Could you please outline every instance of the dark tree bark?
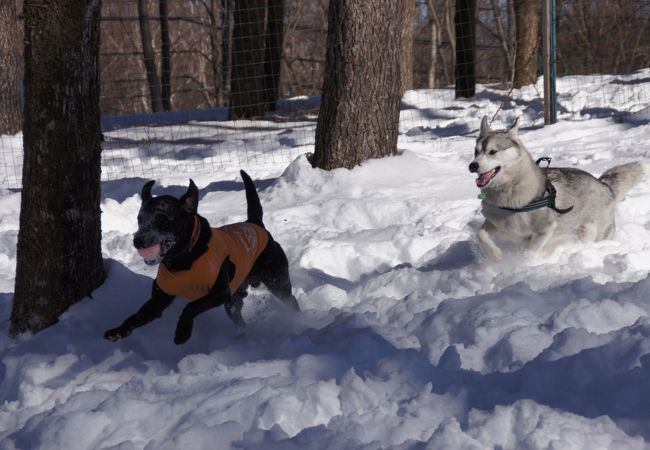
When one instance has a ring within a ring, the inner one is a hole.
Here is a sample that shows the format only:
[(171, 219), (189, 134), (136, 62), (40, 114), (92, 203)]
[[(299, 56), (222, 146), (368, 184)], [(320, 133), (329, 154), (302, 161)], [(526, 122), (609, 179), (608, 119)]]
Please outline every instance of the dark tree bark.
[(25, 99), (23, 185), (18, 240), (15, 291), (11, 317), (10, 334), (14, 336), (25, 331), (37, 332), (55, 323), (60, 315), (73, 304), (91, 293), (103, 280), (101, 252), (100, 201), (100, 157), (99, 72), (98, 68), (100, 0), (26, 0), (24, 5), (25, 27)]
[(234, 23), (234, 0), (221, 0), (222, 10), (222, 68), (222, 81), (223, 105), (230, 104), (232, 64), (232, 43)]
[(404, 21), (404, 11), (400, 2), (380, 0), (331, 0), (329, 7), (326, 64), (319, 117), (317, 122), (315, 152), (311, 161), (313, 166), (328, 170), (341, 167), (351, 168), (370, 158), (389, 156), (396, 153), (401, 92), (400, 64), (401, 32)]
[(210, 63), (212, 74), (214, 81), (214, 103), (217, 107), (223, 105), (223, 100), (222, 67), (223, 68), (221, 50), (223, 49), (219, 43), (219, 30), (218, 15), (221, 16), (223, 14), (219, 11), (218, 0), (200, 0), (208, 18), (210, 23), (209, 29), (210, 47)]
[(476, 26), (477, 0), (456, 0), (456, 9), (454, 18), (456, 34), (456, 51), (455, 90), (456, 98), (463, 97), (473, 97), (475, 93), (476, 78), (475, 71), (476, 37)]
[(516, 34), (516, 44), (515, 67), (513, 82), (513, 87), (517, 88), (536, 83), (537, 79), (539, 41), (539, 27), (540, 3), (536, 0), (515, 0), (514, 3)]
[(22, 120), (20, 110), (20, 97), (19, 93), (20, 67), (18, 60), (18, 47), (16, 5), (15, 0), (1, 0), (0, 5), (0, 134), (14, 135), (22, 129)]
[(159, 6), (161, 31), (161, 93), (163, 110), (168, 111), (172, 111), (171, 96), (171, 45), (169, 29), (168, 0), (159, 0)]
[(146, 4), (146, 0), (137, 0), (138, 15), (141, 41), (143, 53), (143, 57), (150, 94), (151, 108), (153, 112), (158, 112), (163, 110), (161, 93), (161, 89), (155, 58), (152, 42), (153, 42)]
[(234, 17), (233, 44), (230, 104), (229, 117), (232, 120), (262, 116), (265, 112), (264, 48), (266, 4), (265, 0), (238, 0), (235, 2)]
[(416, 7), (416, 0), (403, 0), (402, 7), (404, 11), (404, 21), (402, 26), (401, 47), (400, 55), (401, 55), (400, 67), (401, 73), (401, 93), (414, 88), (414, 82), (413, 71), (414, 63), (413, 56), (414, 34), (414, 23)]
[(280, 74), (284, 35), (284, 0), (268, 0), (267, 9), (267, 23), (264, 70), (266, 111), (275, 111), (277, 100), (280, 94)]

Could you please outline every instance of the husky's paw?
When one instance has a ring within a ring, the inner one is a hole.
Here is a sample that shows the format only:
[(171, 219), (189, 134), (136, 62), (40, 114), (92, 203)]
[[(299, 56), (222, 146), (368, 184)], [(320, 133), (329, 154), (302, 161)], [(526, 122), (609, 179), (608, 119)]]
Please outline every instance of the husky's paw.
[(483, 224), (485, 225), (479, 230), (478, 235), (478, 243), (483, 252), (487, 257), (489, 261), (494, 262), (500, 262), (503, 258), (503, 253), (501, 249), (495, 243), (487, 230), (491, 226)]
[(492, 262), (497, 263), (502, 261), (503, 259), (503, 253), (500, 248), (495, 248), (488, 251), (486, 251), (486, 255), (489, 261)]
[(545, 245), (541, 245), (541, 247), (538, 243), (538, 245), (530, 245), (526, 246), (525, 251), (526, 256), (530, 258), (547, 256), (549, 252), (548, 247)]

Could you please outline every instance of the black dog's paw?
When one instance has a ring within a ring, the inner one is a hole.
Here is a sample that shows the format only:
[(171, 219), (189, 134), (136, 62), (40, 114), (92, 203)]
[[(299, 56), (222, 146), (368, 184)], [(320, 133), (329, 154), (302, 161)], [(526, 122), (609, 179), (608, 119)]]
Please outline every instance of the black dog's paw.
[(122, 339), (130, 335), (132, 331), (132, 329), (120, 326), (109, 330), (105, 332), (103, 337), (108, 340), (112, 342)]
[(176, 330), (174, 339), (174, 343), (178, 345), (184, 344), (191, 336), (192, 332), (193, 322), (191, 321), (179, 321)]
[(234, 338), (238, 339), (244, 337), (246, 334), (246, 327), (244, 322), (243, 321), (235, 324), (234, 334)]
[(298, 312), (302, 311), (301, 310), (296, 298), (292, 295), (283, 300), (284, 304), (293, 311)]

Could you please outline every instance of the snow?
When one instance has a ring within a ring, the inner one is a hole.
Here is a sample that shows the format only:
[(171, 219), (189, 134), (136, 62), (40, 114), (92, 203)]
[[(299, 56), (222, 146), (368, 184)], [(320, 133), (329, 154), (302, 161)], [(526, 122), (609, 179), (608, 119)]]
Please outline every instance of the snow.
[[(34, 336), (7, 337), (13, 288), (20, 192), (3, 190), (0, 205), (0, 449), (304, 449), (563, 449), (650, 449), (650, 181), (641, 182), (618, 206), (616, 239), (585, 245), (567, 243), (546, 256), (523, 254), (512, 248), (501, 263), (488, 263), (476, 248), (476, 231), (482, 222), (474, 177), (468, 170), (480, 117), (498, 112), (493, 128), (505, 126), (517, 116), (525, 117), (520, 136), (534, 156), (552, 156), (552, 165), (579, 167), (597, 175), (613, 165), (650, 158), (648, 108), (638, 107), (639, 92), (649, 89), (647, 71), (627, 75), (565, 78), (558, 85), (561, 123), (545, 127), (533, 85), (513, 92), (514, 101), (502, 104), (503, 92), (482, 85), (476, 98), (452, 103), (450, 90), (413, 91), (404, 95), (398, 156), (369, 161), (353, 170), (313, 170), (302, 153), (313, 150), (313, 121), (282, 130), (276, 123), (263, 130), (234, 131), (218, 144), (199, 131), (178, 161), (166, 156), (152, 193), (183, 193), (191, 176), (202, 192), (199, 210), (215, 227), (245, 218), (245, 198), (237, 164), (212, 172), (205, 163), (226, 148), (251, 156), (244, 168), (258, 183), (267, 226), (286, 251), (300, 313), (289, 312), (260, 286), (246, 299), (243, 313), (248, 325), (245, 335), (238, 334), (221, 307), (197, 317), (192, 338), (183, 347), (173, 344), (174, 327), (184, 302), (177, 300), (160, 319), (134, 331), (128, 338), (114, 343), (102, 339), (103, 331), (118, 325), (147, 299), (156, 267), (147, 267), (132, 246), (143, 178), (126, 178), (102, 183), (103, 248), (107, 282), (60, 317), (59, 323)], [(263, 160), (247, 142), (269, 141), (277, 155), (292, 155), (292, 162)], [(596, 110), (608, 107), (613, 98), (627, 114), (598, 119)], [(121, 159), (105, 171), (114, 174), (137, 161)], [(149, 132), (167, 138), (178, 132), (178, 125)], [(106, 131), (124, 136), (142, 131), (137, 128)]]

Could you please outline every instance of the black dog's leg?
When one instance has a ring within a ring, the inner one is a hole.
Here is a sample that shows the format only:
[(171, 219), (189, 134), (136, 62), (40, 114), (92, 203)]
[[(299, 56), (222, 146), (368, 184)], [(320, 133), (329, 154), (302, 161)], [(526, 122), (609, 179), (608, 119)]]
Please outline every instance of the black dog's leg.
[(208, 310), (219, 306), (223, 304), (230, 304), (231, 298), (229, 283), (234, 270), (234, 266), (227, 257), (222, 265), (217, 278), (209, 293), (203, 297), (189, 303), (183, 310), (177, 324), (174, 340), (175, 344), (183, 344), (191, 337), (194, 318), (200, 314)]
[(152, 287), (152, 291), (151, 298), (134, 314), (129, 317), (118, 327), (105, 331), (104, 338), (111, 341), (116, 341), (126, 337), (131, 334), (132, 330), (142, 326), (161, 316), (163, 311), (172, 303), (174, 296), (169, 295), (162, 291), (154, 280)]
[(264, 265), (260, 272), (260, 276), (261, 280), (273, 295), (279, 299), (290, 308), (296, 311), (301, 311), (296, 299), (292, 293), (292, 287), (289, 275), (288, 262), (286, 255), (281, 247), (276, 241), (272, 241), (267, 249), (269, 252), (267, 255), (268, 259), (264, 261)]
[(243, 300), (248, 294), (247, 290), (247, 286), (243, 286), (238, 289), (236, 293), (232, 295), (230, 302), (224, 304), (225, 308), (227, 314), (237, 328), (243, 328), (245, 325), (241, 312), (243, 307)]
[(224, 302), (219, 300), (219, 296), (215, 296), (212, 290), (209, 294), (197, 300), (191, 302), (184, 308), (178, 321), (175, 333), (174, 342), (179, 345), (184, 343), (191, 337), (194, 318), (200, 314), (212, 308), (214, 308), (222, 304)]

